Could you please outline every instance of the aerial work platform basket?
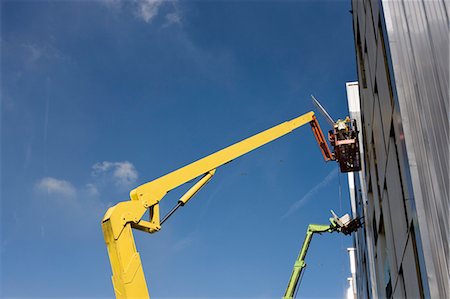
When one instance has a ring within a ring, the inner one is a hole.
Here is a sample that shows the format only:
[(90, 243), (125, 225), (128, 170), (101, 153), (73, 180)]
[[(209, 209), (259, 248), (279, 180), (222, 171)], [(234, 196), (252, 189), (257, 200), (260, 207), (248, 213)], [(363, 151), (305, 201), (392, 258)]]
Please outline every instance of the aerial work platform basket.
[(351, 120), (347, 117), (346, 119), (337, 121), (333, 129), (329, 131), (328, 137), (331, 144), (334, 150), (335, 159), (339, 162), (340, 171), (345, 173), (350, 172), (359, 171), (361, 170), (360, 159), (360, 154), (358, 136), (358, 132), (355, 120)]

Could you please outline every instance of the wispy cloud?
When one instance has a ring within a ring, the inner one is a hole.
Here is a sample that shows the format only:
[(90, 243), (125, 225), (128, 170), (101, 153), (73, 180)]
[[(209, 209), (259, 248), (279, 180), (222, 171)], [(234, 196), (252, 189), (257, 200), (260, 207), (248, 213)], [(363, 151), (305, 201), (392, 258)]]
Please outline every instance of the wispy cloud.
[[(97, 163), (92, 166), (92, 171), (86, 183), (78, 185), (74, 184), (70, 181), (54, 177), (44, 177), (36, 181), (34, 184), (35, 199), (37, 204), (37, 208), (41, 209), (42, 221), (50, 214), (53, 220), (64, 224), (66, 228), (77, 226), (76, 232), (81, 232), (80, 225), (85, 229), (90, 229), (95, 222), (96, 224), (112, 203), (103, 199), (111, 195), (122, 191), (137, 180), (138, 174), (133, 164), (127, 161), (121, 162), (115, 162), (106, 161)], [(45, 227), (42, 223), (41, 230), (41, 237), (44, 238), (46, 234)], [(74, 220), (83, 218), (82, 224), (75, 224)], [(177, 246), (179, 247), (188, 246), (187, 240)]]
[(172, 247), (174, 251), (180, 251), (185, 249), (192, 245), (195, 241), (195, 234), (191, 234), (178, 240)]
[(44, 48), (42, 48), (34, 44), (27, 44), (23, 46), (29, 51), (29, 61), (33, 63), (40, 59), (44, 54)]
[(109, 205), (110, 204), (101, 201), (97, 187), (92, 184), (87, 184), (83, 186), (77, 186), (66, 180), (53, 177), (44, 177), (36, 182), (34, 186), (35, 196), (34, 195), (35, 208), (40, 219), (40, 234), (41, 238), (45, 238), (48, 231), (53, 235), (56, 231), (48, 227), (54, 227), (56, 222), (59, 226), (63, 226), (65, 231), (70, 231), (71, 238), (75, 235), (85, 238), (88, 232), (92, 230), (93, 225), (99, 221)]
[(133, 164), (127, 161), (119, 162), (102, 161), (104, 162), (99, 162), (93, 165), (92, 170), (92, 176), (97, 177), (101, 177), (107, 180), (112, 180), (117, 187), (122, 188), (128, 188), (132, 186), (136, 181), (138, 177), (138, 173)]
[(54, 46), (50, 43), (26, 43), (22, 45), (22, 46), (25, 51), (25, 57), (24, 61), (27, 67), (32, 67), (37, 66), (35, 65), (39, 63), (60, 62), (72, 62), (71, 58), (67, 55)]
[[(166, 20), (163, 27), (167, 27), (171, 25), (181, 25), (181, 14), (177, 4), (177, 1), (173, 0), (134, 0), (130, 1), (120, 0), (102, 0), (102, 3), (107, 7), (115, 11), (120, 10), (129, 10), (139, 19), (149, 24), (153, 22), (161, 13), (162, 10), (165, 14), (165, 18)], [(167, 12), (166, 7), (169, 7), (172, 6), (173, 11)]]
[(165, 16), (166, 21), (163, 27), (167, 27), (173, 25), (181, 25), (182, 23), (181, 15), (179, 10), (178, 9), (176, 5), (175, 7), (175, 11), (168, 13)]
[(70, 182), (51, 177), (45, 177), (38, 181), (35, 186), (38, 192), (48, 195), (55, 196), (62, 200), (73, 200), (76, 196), (76, 190), (74, 186)]
[(136, 12), (137, 16), (143, 20), (147, 23), (151, 23), (153, 19), (157, 16), (160, 6), (165, 2), (161, 0), (141, 0), (136, 2), (137, 4), (137, 8)]
[(338, 174), (338, 170), (339, 169), (335, 168), (319, 183), (312, 188), (300, 199), (291, 205), (287, 212), (282, 216), (282, 220), (288, 217), (292, 214), (297, 210), (303, 206), (310, 200), (323, 188), (331, 182)]
[[(133, 164), (127, 161), (121, 162), (113, 162), (105, 161), (103, 162), (95, 163), (92, 167), (91, 179), (83, 186), (76, 187), (69, 181), (53, 177), (45, 177), (37, 181), (34, 186), (36, 192), (41, 195), (60, 201), (76, 201), (77, 197), (81, 198), (84, 200), (93, 200), (98, 201), (102, 191), (106, 184), (109, 190), (111, 184), (120, 189), (129, 188), (135, 183), (138, 177), (138, 173)], [(95, 180), (101, 177), (101, 181)]]
[(85, 190), (87, 194), (88, 195), (92, 197), (97, 197), (99, 195), (99, 191), (96, 185), (92, 184), (93, 183), (89, 183), (85, 185)]
[(111, 9), (117, 9), (121, 8), (122, 4), (122, 0), (100, 0), (101, 3)]

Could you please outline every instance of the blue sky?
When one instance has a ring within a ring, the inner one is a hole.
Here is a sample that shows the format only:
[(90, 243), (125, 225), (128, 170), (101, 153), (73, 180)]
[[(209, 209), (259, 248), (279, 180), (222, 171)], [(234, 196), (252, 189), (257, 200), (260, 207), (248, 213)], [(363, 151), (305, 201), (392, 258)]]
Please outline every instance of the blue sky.
[[(128, 198), (128, 192), (135, 187), (253, 134), (314, 109), (308, 95), (315, 94), (335, 118), (347, 116), (345, 82), (356, 80), (350, 1), (140, 1), (2, 1), (1, 10), (1, 295), (8, 298), (108, 298), (113, 296), (109, 262), (99, 222), (107, 208)], [(306, 126), (219, 169), (208, 186), (164, 224), (162, 231), (156, 234), (135, 233), (151, 296), (155, 298), (280, 298), (283, 294), (308, 223), (327, 223), (331, 208), (340, 214), (349, 212), (346, 176), (338, 174), (336, 163), (324, 163), (309, 127)], [(323, 235), (313, 239), (307, 259), (308, 266), (298, 293), (302, 298), (338, 298), (344, 296), (349, 274), (346, 248), (351, 245), (351, 238), (338, 235)], [(172, 207), (186, 186), (169, 194), (161, 204), (164, 212)], [(321, 118), (322, 128), (327, 128), (326, 122)]]

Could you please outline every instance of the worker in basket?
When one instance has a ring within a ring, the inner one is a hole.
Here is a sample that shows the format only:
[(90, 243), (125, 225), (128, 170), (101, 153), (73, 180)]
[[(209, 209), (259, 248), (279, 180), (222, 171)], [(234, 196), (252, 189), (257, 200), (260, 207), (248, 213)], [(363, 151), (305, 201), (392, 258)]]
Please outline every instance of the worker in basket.
[(335, 126), (335, 130), (337, 133), (338, 140), (343, 140), (352, 138), (348, 123), (352, 122), (348, 116), (343, 120), (339, 119), (336, 122)]

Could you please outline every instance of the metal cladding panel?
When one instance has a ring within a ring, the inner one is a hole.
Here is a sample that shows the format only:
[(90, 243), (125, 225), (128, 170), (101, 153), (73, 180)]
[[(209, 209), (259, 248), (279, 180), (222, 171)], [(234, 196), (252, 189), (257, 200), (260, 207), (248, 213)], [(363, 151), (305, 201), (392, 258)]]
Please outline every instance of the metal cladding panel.
[(386, 238), (380, 234), (378, 238), (377, 246), (375, 247), (376, 257), (376, 281), (377, 283), (376, 288), (378, 292), (379, 297), (382, 298), (386, 297), (385, 292), (385, 287), (388, 281), (390, 275), (389, 272), (389, 263), (387, 255), (387, 251), (385, 250), (386, 246)]
[(379, 40), (379, 36), (380, 32), (378, 29), (379, 25), (379, 19), (380, 21), (379, 14), (380, 6), (381, 4), (379, 0), (374, 0), (376, 1), (370, 1), (372, 9), (373, 22), (375, 29), (375, 37), (377, 41)]
[[(359, 19), (359, 27), (360, 37), (362, 42), (362, 46), (364, 47), (365, 33), (365, 23), (364, 19)], [(364, 3), (361, 2), (363, 1), (356, 1), (358, 2), (357, 11), (357, 15), (360, 16), (365, 16), (365, 10)]]
[(385, 144), (387, 144), (389, 140), (389, 136), (390, 128), (392, 120), (392, 114), (393, 110), (390, 92), (390, 87), (388, 81), (388, 76), (387, 67), (385, 59), (383, 52), (383, 48), (381, 40), (378, 40), (377, 45), (376, 79), (377, 89), (380, 106), (381, 111), (384, 135), (385, 140)]
[(366, 32), (365, 34), (367, 47), (367, 50), (369, 62), (369, 66), (368, 70), (370, 74), (370, 77), (373, 85), (375, 81), (375, 77), (376, 69), (375, 71), (376, 61), (376, 45), (377, 47), (375, 36), (375, 31), (373, 23), (371, 11), (369, 6), (369, 10), (365, 12), (367, 13), (366, 18), (366, 24), (365, 28)]
[(391, 212), (389, 208), (389, 197), (385, 189), (383, 192), (383, 198), (381, 203), (382, 209), (382, 214), (385, 231), (386, 242), (386, 246), (379, 245), (376, 247), (380, 247), (379, 250), (385, 250), (388, 258), (390, 277), (391, 275), (392, 284), (394, 284), (397, 278), (398, 273), (397, 271), (398, 267), (398, 263), (396, 257), (395, 243), (395, 239), (396, 235), (394, 233), (392, 218), (397, 216)]
[(395, 150), (395, 146), (393, 146), (394, 141), (392, 139), (389, 146), (389, 151), (386, 172), (386, 185), (388, 194), (388, 198), (391, 214), (395, 216), (392, 217), (392, 227), (394, 235), (395, 251), (397, 261), (401, 261), (404, 249), (407, 241), (408, 231), (407, 219), (405, 213), (405, 208), (403, 200), (401, 184), (398, 168), (397, 158)]
[(405, 293), (405, 288), (402, 274), (399, 274), (399, 276), (393, 288), (394, 288), (393, 293), (393, 298), (400, 299), (406, 298)]
[[(366, 179), (369, 184), (369, 180), (372, 187), (372, 193), (369, 193), (369, 198), (371, 198), (373, 202), (373, 208), (377, 207), (376, 208), (375, 211), (376, 223), (380, 223), (380, 212), (381, 194), (379, 193), (379, 189), (376, 172), (376, 168), (374, 160), (374, 155), (370, 153), (369, 157), (369, 161), (367, 161), (366, 165), (367, 165), (370, 172), (370, 176)], [(365, 217), (372, 217), (372, 214), (366, 214)], [(370, 212), (371, 213), (373, 211), (367, 211), (368, 213)]]
[(382, 123), (381, 111), (378, 99), (378, 95), (375, 94), (374, 112), (373, 121), (373, 136), (375, 148), (375, 155), (376, 159), (375, 160), (377, 167), (378, 179), (378, 183), (381, 190), (384, 187), (385, 169), (387, 157), (387, 153), (386, 148)]
[(381, 211), (381, 196), (379, 200), (378, 197), (376, 201), (374, 201), (374, 205), (375, 217), (376, 223), (380, 223)]
[[(394, 102), (395, 106), (393, 110), (393, 115), (392, 117), (393, 121), (393, 125), (394, 135), (400, 137), (395, 139), (395, 144), (397, 152), (398, 157), (399, 169), (408, 169), (408, 161), (406, 152), (406, 148), (404, 142), (404, 136), (403, 127), (401, 121), (401, 117), (398, 106), (398, 102)], [(414, 200), (412, 192), (412, 183), (408, 176), (410, 176), (403, 171), (400, 171), (400, 175), (402, 183), (403, 193), (404, 199), (406, 203), (406, 214), (408, 218), (407, 221), (408, 223), (412, 223), (414, 218), (416, 217), (415, 214)]]
[(449, 92), (449, 27), (448, 4), (445, 0), (390, 1), (382, 0), (383, 11), (386, 23), (387, 41), (390, 53), (397, 98), (399, 104), (404, 134), (404, 140), (407, 153), (417, 217), (427, 274), (430, 294), (431, 298), (450, 298), (449, 251), (450, 232), (449, 191)]
[[(351, 8), (352, 6), (351, 13), (353, 14), (357, 14), (358, 10), (358, 6), (359, 0), (352, 0), (351, 3), (352, 1)], [(356, 37), (357, 28), (358, 30), (357, 26), (357, 22), (353, 22), (353, 28), (354, 34)]]
[(367, 88), (366, 91), (368, 91), (373, 90), (374, 74), (374, 70), (370, 71), (370, 66), (371, 62), (369, 60), (369, 56), (367, 50), (367, 46), (366, 48), (364, 44), (363, 47), (364, 48), (366, 49), (364, 53), (363, 54), (363, 60), (365, 71), (367, 86), (371, 88)]
[(364, 125), (364, 137), (359, 140), (364, 140), (365, 143), (369, 146), (371, 142), (372, 138), (373, 126), (373, 116), (374, 104), (373, 93), (371, 85), (368, 83), (367, 88), (363, 90), (362, 94), (364, 99), (364, 101), (362, 104), (362, 112), (363, 116), (362, 119), (363, 123), (361, 127), (361, 129)]
[(405, 286), (406, 294), (408, 298), (422, 298), (421, 293), (419, 285), (419, 281), (417, 275), (416, 269), (417, 267), (417, 263), (414, 252), (413, 246), (411, 241), (411, 237), (410, 237), (406, 246), (403, 260), (402, 264)]

